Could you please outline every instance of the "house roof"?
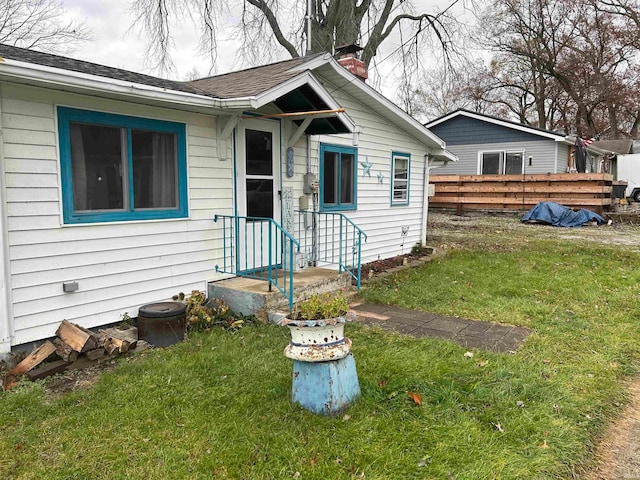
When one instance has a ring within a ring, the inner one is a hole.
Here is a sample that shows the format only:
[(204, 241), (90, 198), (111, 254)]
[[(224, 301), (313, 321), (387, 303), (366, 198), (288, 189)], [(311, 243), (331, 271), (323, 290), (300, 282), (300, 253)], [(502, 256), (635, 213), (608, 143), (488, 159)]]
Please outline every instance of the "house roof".
[(312, 57), (300, 57), (270, 64), (199, 79), (189, 82), (189, 85), (211, 96), (219, 98), (232, 98), (257, 96), (300, 74), (300, 72), (292, 69), (309, 61)]
[(562, 141), (565, 139), (565, 135), (555, 132), (525, 125), (515, 122), (488, 115), (475, 112), (464, 109), (460, 109), (442, 116), (424, 124), (428, 129), (456, 117), (463, 116), (513, 129), (547, 138), (553, 139), (557, 141)]
[(612, 152), (616, 154), (623, 155), (628, 154), (632, 152), (633, 140), (627, 139), (623, 139), (621, 140), (605, 140), (595, 141), (592, 145), (599, 148), (603, 150)]
[(0, 56), (4, 59), (10, 59), (59, 69), (93, 75), (166, 89), (196, 94), (201, 93), (194, 87), (185, 82), (177, 82), (134, 72), (70, 58), (16, 47), (4, 44), (0, 44)]
[[(312, 55), (187, 82), (174, 81), (51, 54), (0, 44), (0, 78), (16, 79), (29, 84), (52, 87), (73, 92), (92, 93), (114, 98), (125, 97), (152, 104), (171, 104), (178, 108), (194, 108), (200, 111), (213, 111), (217, 114), (236, 114), (272, 103), (284, 112), (316, 110), (336, 110), (339, 104), (318, 79), (315, 73), (332, 76), (340, 81), (340, 89), (349, 92), (384, 118), (408, 133), (429, 148), (435, 157), (444, 161), (455, 161), (458, 157), (445, 150), (445, 143), (428, 129), (385, 97), (344, 68), (329, 53)], [(346, 112), (342, 112), (323, 118), (314, 118), (304, 133), (312, 134), (352, 132), (357, 128)]]
[[(431, 148), (435, 157), (443, 161), (455, 161), (458, 157), (445, 150), (445, 142), (392, 102), (339, 64), (329, 53), (307, 56), (192, 81), (190, 84), (206, 94), (223, 98), (231, 98), (231, 96), (248, 96), (258, 98), (269, 98), (274, 96), (269, 92), (279, 92), (284, 85), (290, 84), (309, 74), (318, 74), (338, 82), (340, 89), (348, 92), (383, 117)], [(294, 109), (296, 104), (304, 103), (304, 99), (283, 96), (279, 96), (275, 102), (281, 110)], [(315, 99), (310, 106), (320, 103)], [(309, 93), (301, 92), (308, 97)]]

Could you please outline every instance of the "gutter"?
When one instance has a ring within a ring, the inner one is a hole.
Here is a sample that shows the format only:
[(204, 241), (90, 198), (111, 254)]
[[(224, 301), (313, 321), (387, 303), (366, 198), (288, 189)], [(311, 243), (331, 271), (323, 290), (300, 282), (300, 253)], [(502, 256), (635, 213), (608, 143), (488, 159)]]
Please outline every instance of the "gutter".
[(8, 59), (3, 59), (0, 63), (0, 76), (7, 79), (17, 79), (23, 84), (25, 80), (40, 84), (59, 87), (70, 87), (89, 92), (103, 92), (132, 97), (154, 100), (166, 103), (198, 107), (218, 109), (251, 109), (260, 102), (254, 97), (243, 97), (227, 99), (221, 99), (193, 93), (184, 92), (94, 75)]

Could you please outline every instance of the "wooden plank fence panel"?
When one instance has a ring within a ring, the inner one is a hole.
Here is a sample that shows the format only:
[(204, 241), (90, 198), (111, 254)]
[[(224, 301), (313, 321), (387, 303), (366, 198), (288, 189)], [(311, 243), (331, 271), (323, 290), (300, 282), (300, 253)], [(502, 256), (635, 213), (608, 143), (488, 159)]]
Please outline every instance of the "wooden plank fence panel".
[(430, 200), (430, 206), (436, 208), (455, 208), (460, 215), (464, 210), (525, 211), (541, 201), (552, 201), (573, 208), (586, 208), (601, 213), (612, 204), (611, 200), (613, 176), (611, 174), (591, 173), (589, 174), (540, 174), (518, 175), (435, 175), (430, 177), (430, 182), (435, 186), (435, 194)]

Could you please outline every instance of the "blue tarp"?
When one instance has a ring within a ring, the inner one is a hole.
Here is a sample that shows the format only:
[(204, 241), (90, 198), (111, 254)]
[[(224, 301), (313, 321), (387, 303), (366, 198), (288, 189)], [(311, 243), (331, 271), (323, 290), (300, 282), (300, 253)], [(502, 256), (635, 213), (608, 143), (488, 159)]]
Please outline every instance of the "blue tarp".
[(521, 219), (522, 222), (533, 221), (543, 222), (560, 227), (578, 227), (584, 224), (595, 220), (599, 225), (605, 223), (605, 220), (599, 215), (589, 210), (583, 209), (576, 211), (562, 205), (552, 202), (540, 202), (525, 214)]

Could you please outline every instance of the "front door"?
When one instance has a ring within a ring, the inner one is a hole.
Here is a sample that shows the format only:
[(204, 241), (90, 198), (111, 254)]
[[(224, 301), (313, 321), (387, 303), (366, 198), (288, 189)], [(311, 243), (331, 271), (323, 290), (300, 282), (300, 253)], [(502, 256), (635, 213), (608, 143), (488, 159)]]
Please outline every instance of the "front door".
[(272, 266), (280, 264), (280, 239), (270, 222), (261, 219), (273, 219), (280, 224), (280, 200), (278, 194), (280, 187), (280, 122), (271, 120), (249, 119), (239, 123), (236, 132), (236, 149), (237, 193), (236, 198), (239, 217), (248, 217), (237, 224), (238, 254), (237, 264), (240, 271), (258, 271), (268, 266), (270, 261)]

